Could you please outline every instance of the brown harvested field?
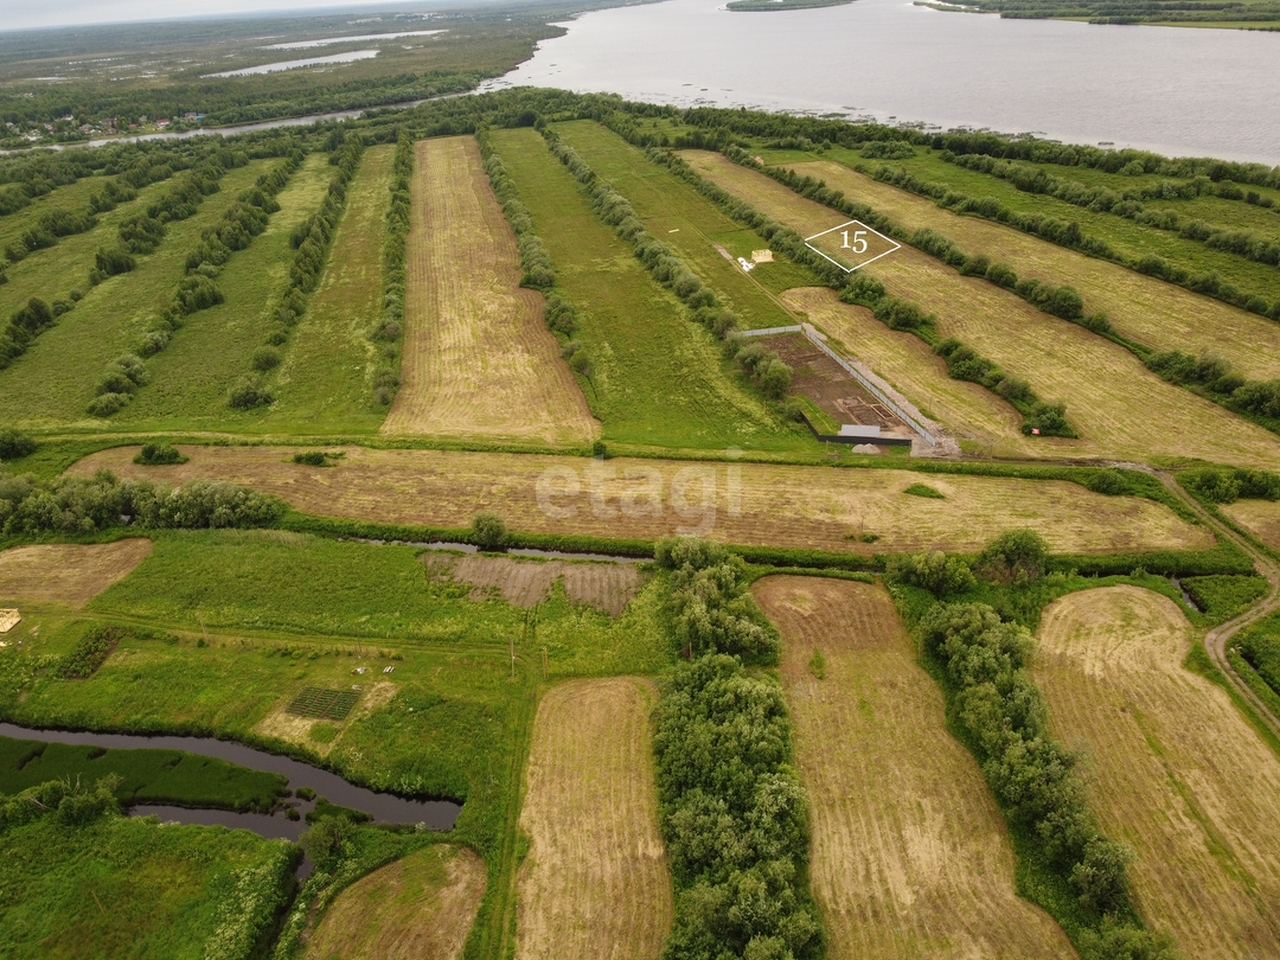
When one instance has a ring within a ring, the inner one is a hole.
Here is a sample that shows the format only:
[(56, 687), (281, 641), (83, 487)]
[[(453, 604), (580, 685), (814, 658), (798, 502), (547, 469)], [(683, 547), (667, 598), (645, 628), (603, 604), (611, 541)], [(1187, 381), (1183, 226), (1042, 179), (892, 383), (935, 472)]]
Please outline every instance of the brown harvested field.
[[(126, 479), (145, 476), (177, 483), (199, 478), (228, 480), (279, 495), (304, 513), (415, 526), (465, 528), (479, 511), (496, 510), (514, 530), (649, 539), (683, 533), (707, 533), (726, 543), (802, 547), (864, 553), (934, 549), (974, 552), (999, 533), (1016, 528), (1036, 529), (1056, 552), (1109, 552), (1138, 549), (1205, 549), (1214, 543), (1210, 532), (1178, 519), (1168, 508), (1149, 500), (1093, 494), (1075, 483), (937, 474), (926, 478), (946, 499), (926, 499), (902, 493), (922, 476), (909, 471), (742, 463), (708, 463), (620, 458), (599, 462), (589, 458), (429, 450), (375, 450), (349, 446), (335, 467), (313, 467), (291, 463), (294, 447), (183, 447), (190, 461), (177, 466), (139, 467), (131, 461), (139, 448), (123, 447), (98, 452), (74, 464), (71, 472), (86, 476), (103, 467)], [(874, 533), (879, 540), (864, 544), (859, 537)]]
[(476, 141), (470, 136), (424, 140), (417, 144), (407, 256), (406, 325), (400, 389), (380, 431), (384, 434), (503, 438), (560, 443), (590, 443), (601, 431), (542, 317), (543, 296), (519, 286), (521, 267), (515, 239), (490, 188)]
[(1141, 914), (1153, 925), (1171, 932), (1186, 957), (1234, 959), (1280, 957), (1280, 760), (1258, 737), (1223, 689), (1181, 667), (1195, 636), (1189, 623), (1170, 599), (1132, 586), (1117, 586), (1072, 594), (1049, 605), (1042, 618), (1034, 674), (1046, 696), (1053, 735), (1086, 751), (1092, 806), (1104, 831), (1132, 847), (1138, 858), (1129, 870)]
[(483, 861), (469, 849), (437, 844), (418, 850), (365, 876), (336, 897), (305, 944), (304, 960), (456, 960), (462, 956), (464, 944), (484, 894), (486, 873)]
[(1021, 433), (1022, 418), (1012, 406), (978, 384), (949, 378), (944, 361), (916, 336), (887, 328), (864, 307), (843, 303), (830, 288), (814, 287), (788, 290), (780, 298), (790, 308), (806, 315), (810, 322), (824, 330), (842, 350), (861, 359), (903, 395), (913, 400), (925, 415), (942, 423), (959, 438), (977, 441), (985, 452), (997, 456), (1034, 457), (1044, 449)]
[(455, 557), (426, 554), (423, 559), (432, 577), (449, 577), (456, 581), (473, 585), (471, 599), (482, 600), (495, 593), (508, 603), (528, 609), (546, 600), (551, 595), (554, 582), (561, 578), (566, 595), (574, 602), (590, 606), (618, 617), (646, 580), (634, 563), (543, 561), (478, 555)]
[[(917, 303), (938, 316), (938, 333), (956, 337), (1015, 376), (1025, 379), (1043, 400), (1066, 403), (1068, 417), (1081, 439), (1040, 438), (1037, 448), (1050, 456), (1091, 456), (1122, 459), (1195, 456), (1214, 461), (1261, 467), (1280, 463), (1280, 438), (1181, 388), (1162, 382), (1125, 349), (1080, 327), (1048, 316), (1012, 294), (984, 280), (965, 276), (911, 247), (904, 247), (869, 268), (891, 294)], [(757, 171), (746, 169), (717, 154), (689, 150), (682, 155), (696, 170), (773, 218), (805, 235), (839, 224), (844, 216), (802, 197)], [(879, 358), (865, 357), (874, 367)]]
[(516, 960), (559, 960), (570, 957), (597, 960), (657, 960), (672, 920), (672, 890), (665, 850), (659, 831), (649, 716), (658, 695), (652, 684), (636, 677), (568, 681), (547, 691), (537, 710), (520, 824), (532, 842), (517, 879)]
[(63, 544), (16, 547), (0, 552), (0, 599), (17, 602), (54, 603), (81, 608), (92, 598), (129, 574), (153, 549), (152, 540), (133, 538), (106, 544), (77, 545)]
[(800, 174), (819, 178), (854, 201), (864, 203), (911, 229), (930, 227), (955, 242), (965, 254), (986, 254), (993, 260), (1009, 264), (1019, 276), (1061, 285), (1069, 284), (1082, 293), (1088, 312), (1104, 311), (1121, 334), (1159, 351), (1176, 348), (1195, 355), (1208, 351), (1229, 360), (1242, 374), (1255, 379), (1280, 378), (1280, 324), (1104, 260), (1092, 258), (985, 219), (957, 214), (939, 207), (935, 203), (830, 161), (787, 165)]
[[(830, 960), (897, 958), (1074, 958), (1065, 934), (1048, 915), (1015, 893), (1015, 859), (1005, 823), (971, 754), (946, 731), (943, 698), (936, 684), (916, 662), (913, 645), (882, 586), (804, 577), (772, 576), (756, 582), (752, 594), (783, 635), (782, 681), (793, 720), (795, 759), (810, 800), (811, 886), (824, 918)], [(821, 680), (809, 668), (815, 650), (825, 659)]]
[(1238, 524), (1271, 548), (1280, 550), (1280, 503), (1261, 500), (1241, 500), (1232, 504), (1219, 506), (1220, 510)]

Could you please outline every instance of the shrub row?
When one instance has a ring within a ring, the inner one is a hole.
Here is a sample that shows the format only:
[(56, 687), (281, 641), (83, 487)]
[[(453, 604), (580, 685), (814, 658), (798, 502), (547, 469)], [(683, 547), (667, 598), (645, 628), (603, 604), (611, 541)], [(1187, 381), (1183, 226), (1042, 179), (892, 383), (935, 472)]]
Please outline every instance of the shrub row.
[(936, 320), (933, 314), (926, 315), (914, 303), (889, 296), (880, 282), (866, 273), (857, 273), (846, 285), (839, 295), (843, 301), (868, 307), (876, 318), (893, 329), (912, 333), (929, 344), (944, 361), (949, 377), (976, 383), (992, 391), (1013, 405), (1023, 417), (1022, 432), (1027, 435), (1059, 436), (1073, 438), (1077, 436), (1065, 416), (1065, 405), (1041, 401), (1025, 381), (1007, 374), (992, 361), (981, 356), (955, 338), (938, 340), (935, 327)]
[[(943, 672), (951, 716), (980, 763), (986, 781), (1012, 826), (1035, 844), (1043, 856), (1043, 864), (1075, 897), (1085, 929), (1076, 931), (1085, 957), (1112, 956), (1100, 941), (1104, 923), (1108, 940), (1142, 941), (1148, 957), (1167, 956), (1167, 949), (1152, 935), (1144, 932), (1130, 904), (1125, 867), (1132, 855), (1126, 848), (1101, 834), (1087, 806), (1084, 782), (1077, 770), (1078, 758), (1049, 738), (1046, 706), (1026, 667), (1035, 641), (1021, 625), (1002, 621), (990, 607), (979, 604), (937, 604), (927, 612), (919, 626), (926, 656), (938, 664)], [(1116, 928), (1127, 928), (1122, 938)]]
[(1240, 499), (1280, 500), (1280, 475), (1263, 469), (1221, 468), (1206, 467), (1183, 472), (1176, 477), (1183, 486), (1201, 499), (1217, 504), (1228, 504)]
[(1250, 381), (1233, 370), (1228, 362), (1220, 358), (1207, 355), (1196, 358), (1175, 349), (1147, 355), (1142, 358), (1147, 367), (1168, 382), (1192, 388), (1199, 394), (1276, 432), (1280, 432), (1280, 380)]
[[(1127, 258), (1115, 251), (1103, 240), (1084, 234), (1078, 224), (1038, 214), (1023, 214), (1010, 209), (993, 198), (973, 198), (953, 190), (946, 184), (922, 181), (905, 170), (883, 166), (870, 173), (877, 179), (936, 201), (941, 206), (961, 214), (973, 214), (1005, 224), (1053, 243), (1120, 264), (1141, 273), (1171, 282), (1272, 319), (1280, 320), (1280, 298), (1270, 303), (1265, 297), (1240, 291), (1213, 272), (1195, 275), (1155, 255)], [(1214, 235), (1211, 228), (1204, 236), (1205, 240)]]
[(90, 677), (99, 669), (119, 642), (125, 631), (121, 628), (108, 625), (98, 625), (93, 628), (80, 639), (72, 650), (64, 656), (54, 671), (57, 677), (64, 680), (83, 679)]
[(692, 311), (692, 318), (725, 342), (730, 352), (770, 399), (782, 400), (790, 386), (793, 372), (775, 352), (759, 343), (748, 344), (731, 336), (738, 326), (738, 317), (722, 305), (721, 299), (666, 245), (647, 232), (629, 202), (610, 184), (597, 177), (586, 162), (551, 129), (544, 126), (542, 133), (552, 154), (561, 161), (578, 182), (599, 218), (614, 229), (619, 238), (631, 244), (635, 255), (647, 269), (652, 277), (677, 296)]
[[(726, 191), (702, 177), (681, 159), (669, 151), (653, 148), (646, 153), (650, 159), (665, 166), (736, 220), (754, 229), (779, 253), (808, 267), (827, 285), (841, 290), (842, 300), (870, 306), (877, 318), (894, 329), (909, 330), (934, 347), (938, 344), (932, 316), (924, 314), (915, 304), (887, 296), (882, 285), (862, 272), (851, 276), (808, 247), (798, 233), (776, 223)], [(992, 362), (983, 360), (991, 384), (1007, 383), (1006, 392), (1021, 399), (1010, 400), (1024, 417), (1023, 431), (1028, 435), (1037, 430), (1043, 435), (1076, 436), (1065, 419), (1065, 405), (1051, 405), (1037, 400), (1026, 384), (999, 371)], [(729, 147), (724, 152), (729, 159), (759, 169), (746, 151)], [(976, 353), (965, 347), (961, 359), (976, 357)], [(957, 372), (965, 372), (969, 367), (955, 363)], [(948, 372), (952, 375), (953, 364), (948, 363)], [(987, 382), (975, 380), (986, 387)]]
[[(943, 150), (939, 159), (1011, 182), (1019, 191), (1047, 195), (1090, 211), (1110, 213), (1158, 229), (1175, 232), (1182, 236), (1254, 261), (1272, 265), (1280, 264), (1280, 242), (1254, 232), (1216, 227), (1198, 219), (1187, 220), (1168, 210), (1147, 210), (1141, 200), (1189, 199), (1206, 195), (1233, 200), (1246, 200), (1247, 194), (1232, 182), (1215, 183), (1204, 175), (1180, 182), (1167, 180), (1124, 191), (1117, 191), (1105, 186), (1089, 187), (1081, 183), (1052, 176), (1040, 168), (979, 155), (957, 155)], [(1251, 203), (1262, 206), (1274, 205), (1253, 191)]]
[(34, 339), (54, 324), (55, 314), (49, 304), (38, 298), (31, 298), (26, 305), (13, 313), (0, 333), (0, 370), (8, 367), (15, 359), (26, 351)]
[(775, 680), (750, 676), (735, 658), (710, 653), (677, 669), (655, 713), (655, 749), (661, 822), (676, 890), (675, 919), (662, 955), (669, 960), (721, 960), (725, 958), (813, 958), (822, 955), (822, 932), (805, 883), (808, 846), (807, 797), (792, 768), (791, 731), (782, 691)]
[[(288, 279), (274, 306), (275, 321), (267, 335), (266, 342), (255, 351), (251, 360), (253, 371), (241, 377), (228, 391), (228, 404), (232, 409), (247, 410), (273, 403), (274, 397), (263, 375), (278, 366), (281, 360), (280, 347), (287, 343), (293, 329), (303, 317), (307, 304), (307, 297), (318, 285), (333, 236), (346, 204), (346, 190), (360, 163), (365, 145), (359, 135), (331, 137), (329, 163), (337, 168), (330, 181), (326, 195), (317, 212), (294, 228), (289, 238), (295, 252)], [(300, 152), (290, 157), (295, 167), (301, 164), (302, 156)]]
[(107, 471), (100, 471), (91, 478), (69, 477), (50, 482), (39, 481), (30, 475), (12, 476), (0, 474), (0, 531), (6, 536), (28, 536), (46, 533), (92, 533), (128, 524), (141, 528), (253, 528), (274, 526), (284, 514), (286, 504), (274, 496), (258, 493), (231, 483), (197, 480), (175, 488), (149, 481), (121, 481)]
[(781, 643), (776, 632), (758, 612), (747, 591), (744, 560), (711, 541), (690, 538), (662, 539), (655, 544), (654, 558), (659, 566), (670, 571), (670, 594), (675, 630), (685, 656), (692, 659), (708, 654), (727, 654), (754, 664), (777, 664)]
[(403, 335), (406, 289), (406, 245), (410, 224), (410, 190), (415, 161), (414, 140), (408, 130), (401, 130), (397, 138), (386, 230), (382, 254), (382, 316), (371, 336), (383, 345), (378, 371), (375, 376), (374, 399), (382, 405), (390, 405), (399, 387), (400, 343)]

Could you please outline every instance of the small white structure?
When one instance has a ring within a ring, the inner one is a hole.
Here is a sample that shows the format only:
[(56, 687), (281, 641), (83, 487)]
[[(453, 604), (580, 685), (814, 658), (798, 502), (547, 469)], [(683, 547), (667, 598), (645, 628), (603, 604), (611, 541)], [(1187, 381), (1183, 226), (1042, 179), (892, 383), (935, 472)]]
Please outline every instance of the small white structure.
[(21, 618), (19, 611), (16, 609), (0, 609), (0, 634), (7, 633), (20, 622)]
[(839, 436), (863, 438), (879, 438), (881, 434), (881, 429), (880, 425), (868, 425), (846, 424), (840, 427)]
[(755, 264), (746, 260), (745, 258), (740, 257), (736, 259), (738, 263), (745, 272), (749, 272), (755, 268)]

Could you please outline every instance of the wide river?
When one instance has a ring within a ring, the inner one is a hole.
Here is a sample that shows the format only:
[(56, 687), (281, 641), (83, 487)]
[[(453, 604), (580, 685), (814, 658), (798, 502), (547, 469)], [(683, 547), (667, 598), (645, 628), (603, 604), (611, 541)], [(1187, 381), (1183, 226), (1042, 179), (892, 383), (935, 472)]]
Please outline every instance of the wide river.
[(534, 58), (485, 89), (517, 85), (555, 86), (581, 92), (615, 92), (632, 99), (688, 106), (700, 104), (873, 117), (881, 121), (1026, 132), (1069, 142), (1139, 147), (1174, 156), (1196, 155), (1280, 165), (1280, 33), (1137, 26), (1099, 26), (1063, 21), (1001, 20), (997, 16), (941, 12), (897, 0), (861, 0), (845, 6), (769, 13), (730, 13), (714, 0), (667, 0), (663, 3), (595, 11), (568, 23), (566, 36), (542, 42)]

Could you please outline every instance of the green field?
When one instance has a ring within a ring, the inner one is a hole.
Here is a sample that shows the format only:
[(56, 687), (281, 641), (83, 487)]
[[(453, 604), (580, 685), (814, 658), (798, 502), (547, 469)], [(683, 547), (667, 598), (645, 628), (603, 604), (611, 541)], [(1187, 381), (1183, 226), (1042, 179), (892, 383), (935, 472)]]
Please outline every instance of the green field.
[[(53, 211), (78, 211), (87, 207), (90, 197), (101, 189), (107, 177), (87, 176), (79, 179), (74, 183), (57, 187), (49, 193), (32, 199), (28, 205), (8, 215), (0, 216), (0, 263), (3, 263), (3, 251), (11, 244), (18, 242), (21, 236), (46, 213)], [(28, 257), (39, 256), (42, 251), (27, 254)]]
[(163, 957), (175, 960), (247, 956), (248, 948), (269, 930), (275, 908), (283, 903), (295, 854), (284, 841), (266, 841), (246, 831), (229, 831), (219, 827), (162, 826), (153, 820), (132, 820), (111, 813), (82, 826), (65, 826), (51, 813), (29, 823), (0, 831), (0, 854), (6, 866), (0, 877), (0, 953), (15, 960), (55, 960), (89, 957)]
[(767, 450), (802, 450), (812, 443), (797, 427), (784, 424), (765, 407), (724, 357), (712, 334), (691, 322), (679, 300), (651, 280), (628, 246), (598, 220), (568, 172), (547, 152), (535, 130), (496, 131), (493, 140), (535, 221), (535, 231), (545, 241), (558, 271), (557, 289), (578, 308), (581, 339), (597, 367), (586, 394), (593, 413), (603, 421), (603, 438), (654, 447), (705, 449), (745, 447)]
[(376, 432), (386, 410), (373, 402), (371, 380), (377, 359), (376, 346), (367, 338), (380, 318), (381, 258), (394, 146), (384, 145), (367, 150), (356, 175), (347, 189), (347, 209), (337, 228), (322, 283), (310, 297), (306, 314), (293, 332), (280, 367), (270, 378), (278, 402), (247, 417), (258, 428), (300, 433)]
[(291, 252), (289, 233), (317, 209), (325, 194), (331, 174), (326, 155), (320, 152), (310, 155), (276, 199), (282, 209), (272, 214), (266, 231), (255, 239), (249, 249), (233, 254), (216, 281), (226, 297), (225, 302), (190, 315), (167, 348), (148, 361), (150, 380), (131, 404), (113, 418), (113, 422), (137, 429), (185, 429), (232, 428), (254, 418), (252, 413), (239, 413), (227, 407), (227, 393), (235, 381), (252, 370), (251, 360), (254, 350), (263, 344), (271, 326), (272, 297), (286, 283)]
[[(755, 273), (746, 274), (736, 262), (737, 256), (750, 260), (752, 252), (766, 245), (754, 231), (741, 226), (661, 165), (649, 163), (642, 152), (606, 128), (587, 120), (557, 125), (556, 130), (600, 176), (613, 184), (632, 204), (648, 231), (668, 245), (710, 285), (739, 317), (742, 330), (795, 324), (799, 321), (773, 294), (780, 282), (789, 286), (809, 286), (814, 282), (807, 271), (780, 257), (776, 263), (760, 265)], [(765, 274), (783, 274), (769, 277), (770, 286), (764, 284)], [(717, 247), (725, 249), (733, 260), (720, 253)]]
[[(0, 422), (35, 426), (100, 425), (85, 413), (107, 364), (123, 354), (133, 353), (150, 320), (183, 277), (186, 255), (199, 244), (202, 230), (215, 224), (240, 192), (248, 188), (275, 163), (261, 159), (226, 173), (221, 182), (221, 190), (206, 199), (192, 218), (169, 224), (166, 237), (156, 252), (140, 259), (136, 270), (110, 278), (92, 288), (87, 281), (96, 248), (116, 236), (107, 216), (91, 233), (68, 239), (46, 252), (59, 260), (44, 263), (50, 279), (62, 277), (57, 289), (62, 296), (74, 285), (85, 291), (85, 298), (33, 343), (28, 351), (0, 374)], [(188, 330), (178, 330), (169, 349), (175, 349)], [(122, 204), (110, 216), (122, 215), (128, 205)], [(0, 296), (14, 287), (13, 281), (0, 288)], [(149, 189), (166, 189), (162, 183)], [(145, 190), (137, 202), (144, 202)], [(190, 322), (198, 322), (198, 313)]]

